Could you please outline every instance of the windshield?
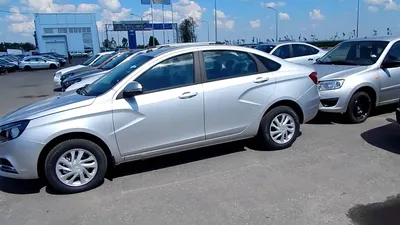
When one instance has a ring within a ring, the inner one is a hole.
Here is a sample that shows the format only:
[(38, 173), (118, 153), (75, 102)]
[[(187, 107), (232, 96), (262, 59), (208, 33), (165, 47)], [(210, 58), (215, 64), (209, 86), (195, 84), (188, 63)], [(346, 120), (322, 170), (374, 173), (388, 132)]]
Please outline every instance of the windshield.
[(341, 43), (335, 47), (320, 59), (317, 64), (345, 65), (370, 65), (375, 64), (388, 44), (390, 42), (384, 41), (350, 41)]
[(154, 57), (143, 55), (139, 55), (113, 69), (108, 73), (104, 76), (88, 86), (82, 89), (78, 89), (77, 93), (90, 96), (97, 96), (103, 94), (109, 90), (123, 79), (142, 65), (152, 59)]
[(262, 51), (263, 51), (267, 53), (269, 53), (277, 46), (273, 45), (260, 45), (256, 47), (255, 48)]
[(84, 62), (82, 65), (86, 66), (90, 65), (93, 61), (97, 59), (99, 56), (100, 55), (96, 54), (94, 55)]
[(111, 53), (113, 54), (108, 54), (100, 56), (91, 66), (95, 67), (100, 65), (110, 58), (111, 57), (115, 55), (117, 53)]
[(133, 54), (133, 52), (126, 52), (128, 53), (124, 53), (114, 58), (103, 66), (101, 69), (106, 70), (112, 69), (113, 68), (119, 64), (124, 60)]

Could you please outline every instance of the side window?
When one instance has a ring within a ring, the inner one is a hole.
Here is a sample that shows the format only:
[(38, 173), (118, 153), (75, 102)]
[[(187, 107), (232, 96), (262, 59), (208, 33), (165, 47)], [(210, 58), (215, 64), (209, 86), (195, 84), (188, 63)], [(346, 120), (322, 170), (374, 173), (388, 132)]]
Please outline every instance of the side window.
[(311, 53), (307, 47), (309, 47), (304, 45), (298, 44), (294, 44), (292, 45), (293, 49), (293, 53), (294, 57), (299, 57), (304, 56), (311, 55)]
[(387, 55), (387, 58), (393, 60), (400, 60), (400, 42), (398, 42), (394, 44), (389, 51)]
[(256, 64), (252, 58), (247, 53), (234, 51), (204, 51), (203, 54), (206, 70), (207, 80), (211, 81), (230, 78), (243, 76), (257, 73), (257, 68)]
[(139, 77), (135, 80), (142, 85), (144, 91), (147, 92), (168, 89), (187, 85), (194, 84), (194, 63), (193, 54), (190, 53), (174, 57), (164, 61), (158, 64), (149, 70), (144, 73)]
[(319, 52), (319, 50), (313, 47), (309, 46), (304, 46), (307, 47), (309, 51), (311, 54), (312, 55), (320, 53)]
[(260, 60), (266, 68), (267, 70), (267, 72), (271, 72), (279, 70), (281, 66), (280, 64), (268, 58), (254, 54), (254, 56), (256, 56), (258, 60)]
[(289, 45), (283, 45), (279, 47), (271, 54), (274, 55), (280, 58), (285, 59), (290, 58), (290, 49)]
[(25, 59), (24, 61), (29, 62), (31, 61), (30, 57), (29, 59)]

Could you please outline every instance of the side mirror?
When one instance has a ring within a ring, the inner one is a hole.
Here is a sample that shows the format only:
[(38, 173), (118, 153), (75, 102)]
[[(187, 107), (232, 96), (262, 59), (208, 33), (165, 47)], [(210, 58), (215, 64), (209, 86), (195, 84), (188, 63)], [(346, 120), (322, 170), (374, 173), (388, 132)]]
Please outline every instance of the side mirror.
[(400, 67), (400, 60), (386, 59), (385, 59), (382, 64), (381, 67), (384, 68), (393, 68)]
[(135, 81), (131, 82), (124, 88), (123, 93), (123, 97), (126, 98), (134, 97), (135, 96), (143, 93), (142, 85), (139, 83)]

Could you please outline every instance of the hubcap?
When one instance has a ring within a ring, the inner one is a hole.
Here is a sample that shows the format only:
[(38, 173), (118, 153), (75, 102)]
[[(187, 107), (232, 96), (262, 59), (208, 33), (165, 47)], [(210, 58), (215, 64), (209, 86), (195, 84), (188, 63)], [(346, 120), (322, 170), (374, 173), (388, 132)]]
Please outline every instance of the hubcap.
[(66, 185), (75, 187), (84, 185), (91, 181), (95, 176), (97, 172), (98, 168), (98, 164), (96, 159), (92, 153), (86, 150), (82, 149), (73, 149), (64, 153), (58, 160), (56, 164), (56, 168), (55, 168), (57, 176), (60, 181)]
[(365, 97), (358, 97), (360, 98), (356, 99), (355, 104), (353, 111), (354, 116), (358, 119), (362, 119), (368, 116), (368, 113), (370, 109), (370, 104), (369, 100)]
[(284, 144), (290, 141), (293, 137), (295, 133), (295, 123), (293, 118), (291, 115), (284, 113), (278, 115), (273, 119), (271, 124), (269, 130), (270, 135), (275, 142), (279, 144)]

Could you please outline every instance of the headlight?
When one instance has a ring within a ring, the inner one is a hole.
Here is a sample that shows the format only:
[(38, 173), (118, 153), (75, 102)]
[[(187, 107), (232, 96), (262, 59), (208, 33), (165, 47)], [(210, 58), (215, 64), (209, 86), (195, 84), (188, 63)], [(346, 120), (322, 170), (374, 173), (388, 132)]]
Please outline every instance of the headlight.
[(8, 124), (0, 127), (0, 143), (12, 140), (18, 137), (23, 133), (25, 129), (28, 125), (29, 124), (29, 120), (24, 120), (17, 122)]
[(323, 91), (332, 90), (340, 89), (342, 86), (344, 82), (344, 80), (330, 80), (328, 81), (321, 81), (318, 83), (318, 87), (319, 91)]
[(71, 74), (65, 74), (61, 76), (61, 81), (62, 81), (73, 75), (73, 73), (69, 73)]

